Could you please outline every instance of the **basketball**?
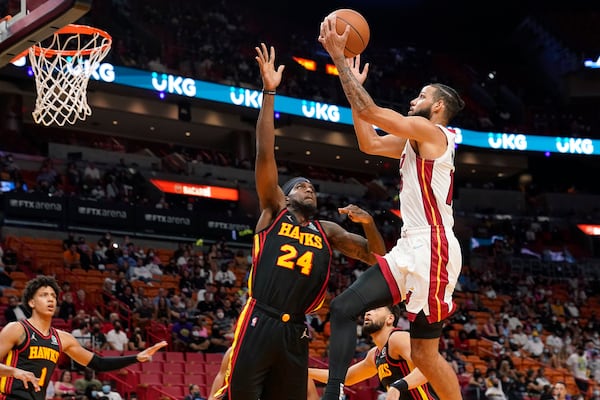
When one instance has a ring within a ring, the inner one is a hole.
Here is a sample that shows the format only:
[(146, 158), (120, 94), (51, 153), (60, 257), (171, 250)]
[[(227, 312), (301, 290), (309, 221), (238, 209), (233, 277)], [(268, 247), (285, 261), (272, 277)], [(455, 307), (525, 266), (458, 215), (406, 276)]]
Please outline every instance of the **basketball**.
[(351, 27), (345, 47), (344, 54), (346, 58), (351, 58), (356, 56), (364, 51), (370, 39), (370, 29), (367, 20), (357, 11), (350, 9), (338, 9), (329, 14), (330, 17), (334, 15), (337, 17), (336, 28), (338, 34), (343, 34), (348, 24)]

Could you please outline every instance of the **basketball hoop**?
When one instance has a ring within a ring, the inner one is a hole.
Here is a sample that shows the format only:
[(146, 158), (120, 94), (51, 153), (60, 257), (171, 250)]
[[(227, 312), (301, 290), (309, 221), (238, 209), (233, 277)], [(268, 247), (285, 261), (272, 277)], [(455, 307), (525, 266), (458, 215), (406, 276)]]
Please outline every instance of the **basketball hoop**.
[(29, 56), (36, 82), (37, 95), (33, 118), (36, 123), (48, 126), (54, 123), (62, 127), (65, 123), (73, 124), (78, 120), (85, 120), (87, 116), (91, 115), (91, 110), (87, 102), (87, 88), (90, 77), (97, 67), (100, 61), (104, 59), (110, 50), (112, 42), (111, 36), (105, 31), (89, 26), (71, 24), (64, 27), (55, 32), (47, 45), (37, 44), (29, 48)]

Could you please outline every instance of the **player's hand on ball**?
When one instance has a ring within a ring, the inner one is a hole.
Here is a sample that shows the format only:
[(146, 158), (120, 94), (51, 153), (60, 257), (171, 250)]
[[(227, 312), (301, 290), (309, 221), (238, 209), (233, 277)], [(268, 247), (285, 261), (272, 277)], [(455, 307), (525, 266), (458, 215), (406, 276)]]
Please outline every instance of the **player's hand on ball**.
[(350, 26), (347, 25), (342, 35), (339, 35), (336, 30), (337, 16), (328, 15), (323, 21), (320, 26), (320, 35), (318, 40), (330, 55), (333, 60), (339, 57), (344, 57), (344, 49), (350, 30)]

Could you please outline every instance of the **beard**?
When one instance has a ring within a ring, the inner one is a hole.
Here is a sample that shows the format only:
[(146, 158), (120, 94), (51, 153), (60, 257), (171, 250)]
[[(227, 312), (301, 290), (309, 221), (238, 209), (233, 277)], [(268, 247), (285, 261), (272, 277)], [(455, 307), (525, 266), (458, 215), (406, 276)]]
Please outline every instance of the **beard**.
[(292, 201), (290, 204), (291, 207), (303, 215), (308, 218), (311, 218), (316, 215), (317, 211), (317, 208), (315, 204), (306, 204), (296, 201)]
[(411, 116), (420, 116), (425, 118), (429, 120), (431, 116), (431, 107), (430, 107), (426, 109), (414, 110)]
[(382, 329), (384, 325), (384, 321), (371, 321), (369, 324), (365, 325), (363, 324), (362, 334), (370, 335)]

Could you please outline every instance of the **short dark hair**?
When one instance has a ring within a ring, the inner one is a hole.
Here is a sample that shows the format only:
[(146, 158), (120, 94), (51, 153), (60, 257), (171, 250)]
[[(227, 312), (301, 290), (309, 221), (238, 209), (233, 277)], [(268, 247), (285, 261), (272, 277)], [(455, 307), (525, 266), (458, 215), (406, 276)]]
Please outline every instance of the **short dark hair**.
[(398, 322), (401, 315), (401, 310), (399, 305), (390, 305), (386, 306), (390, 312), (394, 317), (393, 325), (396, 326)]
[(429, 85), (436, 88), (435, 101), (441, 99), (444, 103), (446, 107), (446, 115), (449, 121), (453, 119), (464, 107), (465, 103), (459, 95), (457, 91), (451, 87), (440, 83), (434, 83)]
[(57, 282), (53, 277), (41, 275), (28, 282), (24, 289), (22, 297), (22, 302), (24, 307), (30, 312), (32, 311), (28, 303), (33, 298), (35, 294), (40, 288), (45, 287), (51, 287), (54, 291), (57, 297), (58, 297), (60, 290), (59, 286)]

